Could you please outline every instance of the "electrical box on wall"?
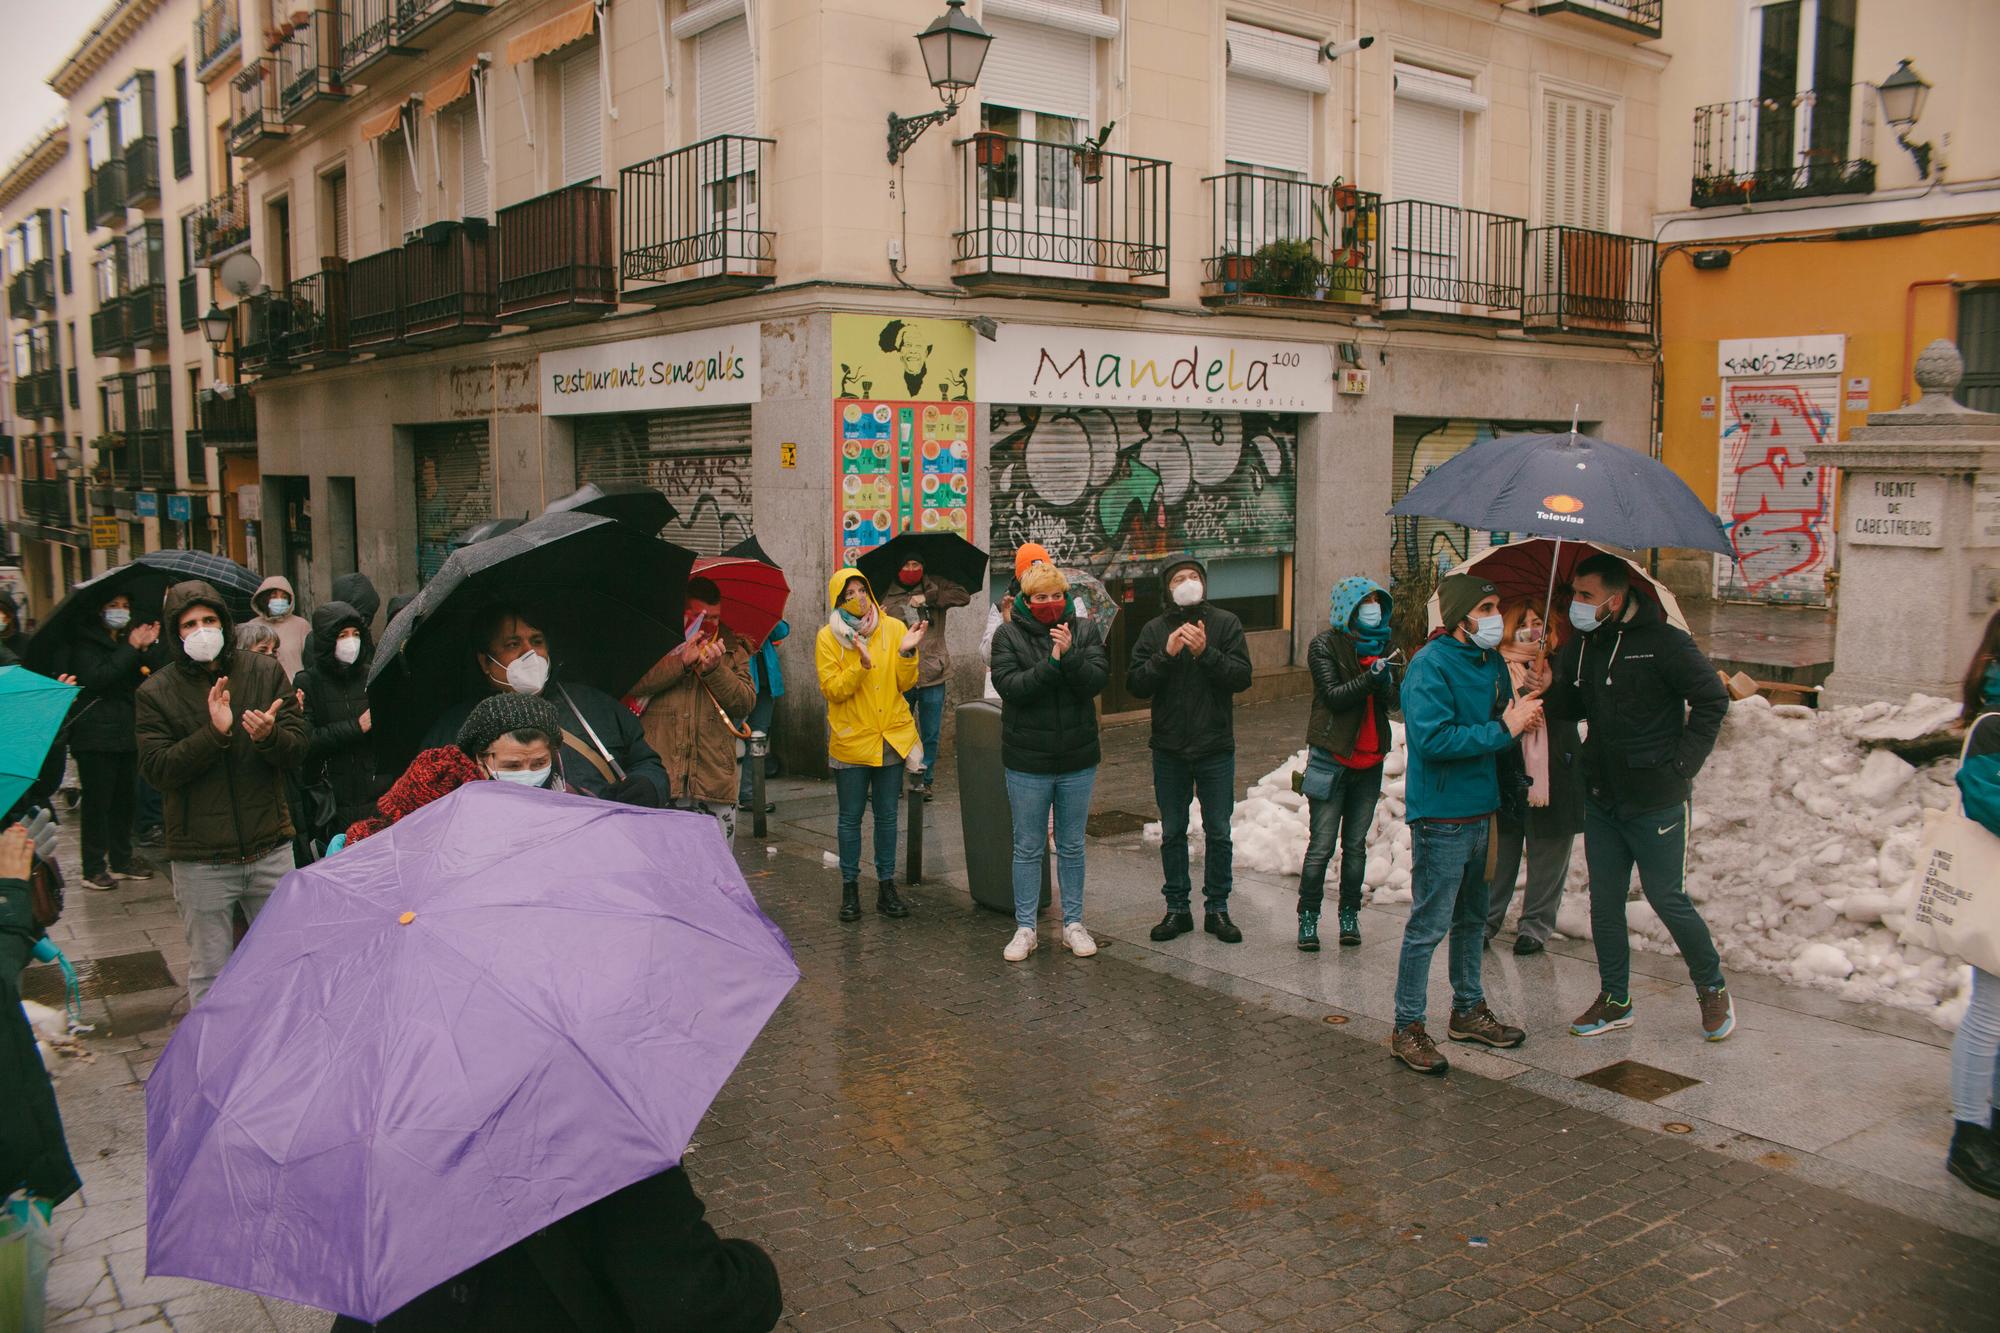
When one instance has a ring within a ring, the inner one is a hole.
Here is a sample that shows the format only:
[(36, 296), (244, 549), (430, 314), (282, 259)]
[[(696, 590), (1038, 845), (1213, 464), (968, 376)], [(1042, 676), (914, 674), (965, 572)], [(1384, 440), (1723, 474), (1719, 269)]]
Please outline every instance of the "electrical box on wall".
[(1368, 394), (1370, 385), (1370, 370), (1350, 367), (1342, 367), (1337, 390), (1341, 395), (1358, 396)]

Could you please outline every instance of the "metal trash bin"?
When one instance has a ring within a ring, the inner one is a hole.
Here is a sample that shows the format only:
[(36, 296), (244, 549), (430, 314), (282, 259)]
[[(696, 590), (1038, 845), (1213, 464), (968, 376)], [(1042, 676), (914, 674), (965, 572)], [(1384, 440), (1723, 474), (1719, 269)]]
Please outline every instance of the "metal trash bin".
[[(956, 768), (967, 877), (971, 895), (977, 905), (1012, 916), (1014, 909), (1011, 882), (1012, 858), (1012, 828), (1002, 755), (1000, 704), (982, 699), (959, 704), (956, 711)], [(1052, 899), (1050, 858), (1045, 843), (1041, 871), (1040, 911), (1047, 911)]]

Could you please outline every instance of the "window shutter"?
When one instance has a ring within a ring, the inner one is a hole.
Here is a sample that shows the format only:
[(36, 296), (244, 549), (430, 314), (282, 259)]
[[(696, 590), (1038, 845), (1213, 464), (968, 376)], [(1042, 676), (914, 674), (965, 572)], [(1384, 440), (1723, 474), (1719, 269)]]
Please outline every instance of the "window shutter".
[(1605, 105), (1553, 94), (1544, 101), (1541, 197), (1541, 225), (1564, 225), (1603, 231), (1611, 230), (1610, 205), (1612, 164), (1612, 109)]
[[(461, 182), (461, 218), (483, 218), (489, 215), (488, 184), (476, 107), (468, 101), (456, 113)], [(569, 113), (565, 105), (565, 117)]]
[(1093, 124), (1096, 39), (1088, 35), (1040, 24), (989, 16), (984, 25), (994, 37), (981, 72), (979, 95), (983, 103), (1063, 116)]
[(420, 196), (412, 176), (407, 146), (401, 138), (396, 137), (384, 155), (385, 166), (394, 174), (399, 195), (401, 231), (405, 236), (417, 230), (420, 224)]
[(1225, 132), (1225, 156), (1228, 161), (1303, 173), (1309, 170), (1314, 126), (1312, 94), (1272, 82), (1252, 79), (1231, 73), (1226, 79)]
[(329, 180), (330, 208), (332, 216), (332, 252), (336, 257), (345, 258), (350, 256), (347, 178), (344, 172)]
[(602, 174), (601, 106), (598, 50), (595, 43), (582, 46), (561, 60), (559, 77), (562, 109), (563, 181), (570, 184), (597, 180)]
[(748, 27), (745, 19), (735, 18), (705, 30), (696, 39), (697, 138), (706, 139), (721, 135), (751, 135), (756, 132), (755, 71)]
[(1462, 196), (1464, 129), (1462, 112), (1439, 105), (1398, 95), (1395, 99), (1392, 154), (1392, 186), (1395, 197), (1459, 207)]

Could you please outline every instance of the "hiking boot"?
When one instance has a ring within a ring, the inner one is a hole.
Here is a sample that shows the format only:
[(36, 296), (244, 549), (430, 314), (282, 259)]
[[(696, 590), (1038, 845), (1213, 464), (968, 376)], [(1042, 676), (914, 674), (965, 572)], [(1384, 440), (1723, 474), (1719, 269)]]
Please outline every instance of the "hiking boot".
[(112, 878), (123, 881), (141, 881), (153, 878), (153, 871), (142, 863), (135, 863), (128, 866), (113, 866), (110, 872)]
[(1318, 929), (1319, 913), (1315, 911), (1301, 911), (1298, 916), (1299, 923), (1298, 927), (1297, 946), (1301, 952), (1317, 952), (1320, 948)]
[(98, 891), (108, 891), (115, 890), (118, 886), (118, 880), (107, 869), (91, 876), (86, 876), (83, 881), (88, 888)]
[(1987, 1128), (1971, 1122), (1959, 1121), (1955, 1125), (1947, 1160), (1948, 1171), (1975, 1191), (1990, 1197), (2000, 1198), (2000, 1144)]
[(1003, 957), (1010, 962), (1024, 961), (1038, 946), (1037, 933), (1033, 927), (1019, 927), (1003, 950)]
[(1512, 952), (1517, 956), (1530, 956), (1542, 953), (1546, 950), (1544, 942), (1525, 935), (1518, 935), (1512, 947)]
[(1226, 911), (1205, 912), (1203, 926), (1205, 932), (1214, 936), (1221, 942), (1230, 944), (1242, 942), (1242, 932), (1234, 925)]
[(1392, 1055), (1414, 1071), (1432, 1075), (1443, 1075), (1449, 1070), (1449, 1063), (1436, 1047), (1433, 1040), (1427, 1034), (1421, 1020), (1394, 1030), (1391, 1040)]
[(1193, 931), (1194, 925), (1191, 912), (1185, 909), (1169, 909), (1163, 918), (1149, 933), (1150, 939), (1155, 942), (1164, 942)]
[(843, 922), (852, 922), (860, 919), (861, 911), (858, 894), (858, 883), (850, 881), (843, 883), (841, 903), (839, 911), (839, 920)]
[(1606, 992), (1601, 993), (1588, 1009), (1570, 1025), (1572, 1035), (1587, 1037), (1631, 1026), (1633, 1007), (1629, 999), (1616, 1000)]
[(899, 897), (893, 880), (879, 880), (876, 908), (879, 914), (898, 919), (907, 917), (909, 913), (908, 908)]
[(1061, 932), (1061, 942), (1073, 955), (1080, 958), (1093, 956), (1099, 949), (1095, 941), (1080, 921), (1064, 925)]
[(1725, 987), (1707, 988), (1697, 986), (1696, 990), (1705, 1040), (1718, 1042), (1730, 1037), (1735, 1025), (1734, 1004)]
[(1343, 910), (1338, 913), (1339, 944), (1343, 946), (1358, 946), (1362, 943), (1358, 922), (1358, 910)]
[(1525, 1030), (1502, 1023), (1493, 1013), (1488, 1005), (1483, 1002), (1469, 1012), (1452, 1011), (1448, 1024), (1448, 1039), (1459, 1042), (1479, 1042), (1496, 1048), (1509, 1049), (1520, 1046), (1525, 1040)]

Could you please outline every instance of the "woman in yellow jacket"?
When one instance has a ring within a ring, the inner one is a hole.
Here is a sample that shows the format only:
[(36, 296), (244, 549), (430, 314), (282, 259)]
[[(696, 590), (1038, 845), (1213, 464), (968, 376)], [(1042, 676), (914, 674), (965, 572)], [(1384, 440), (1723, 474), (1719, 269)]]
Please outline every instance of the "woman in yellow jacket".
[(906, 628), (901, 620), (882, 614), (865, 577), (856, 568), (838, 570), (828, 585), (832, 614), (816, 640), (816, 671), (828, 706), (829, 754), (838, 800), (837, 842), (842, 881), (841, 921), (858, 920), (862, 812), (870, 802), (874, 807), (874, 856), (879, 883), (877, 911), (896, 919), (908, 915), (894, 884), (901, 777), (905, 764), (932, 762), (921, 754), (916, 726), (904, 694), (914, 686), (919, 672), (918, 650), (926, 627)]

